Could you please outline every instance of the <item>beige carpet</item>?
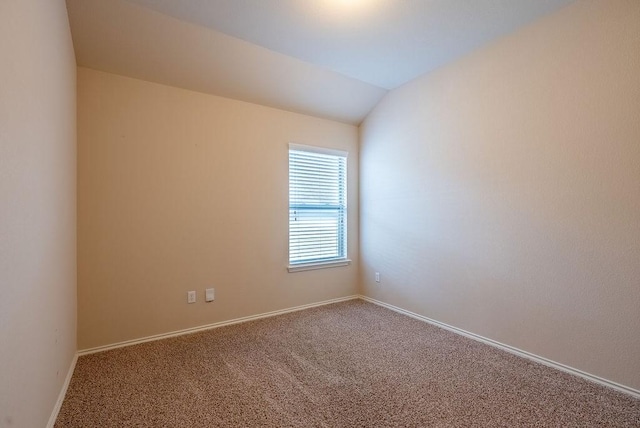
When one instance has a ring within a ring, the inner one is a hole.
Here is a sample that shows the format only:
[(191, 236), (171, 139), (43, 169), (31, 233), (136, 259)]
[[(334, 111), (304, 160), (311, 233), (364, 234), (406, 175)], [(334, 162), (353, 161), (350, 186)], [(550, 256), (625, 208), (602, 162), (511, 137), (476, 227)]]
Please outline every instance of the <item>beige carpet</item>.
[(86, 356), (79, 359), (55, 427), (519, 427), (640, 427), (640, 400), (512, 355), (360, 300), (335, 304), (280, 316)]

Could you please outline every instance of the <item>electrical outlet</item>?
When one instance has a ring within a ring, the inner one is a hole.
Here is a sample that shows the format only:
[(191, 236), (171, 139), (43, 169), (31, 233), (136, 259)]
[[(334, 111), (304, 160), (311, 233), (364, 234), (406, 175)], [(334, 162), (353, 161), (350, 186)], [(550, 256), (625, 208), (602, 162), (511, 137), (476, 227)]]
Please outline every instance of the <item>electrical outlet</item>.
[(196, 291), (188, 291), (188, 297), (187, 301), (189, 304), (197, 302), (196, 301)]
[(380, 274), (379, 272), (375, 272), (375, 282), (380, 283)]
[(210, 302), (214, 300), (214, 288), (207, 288), (209, 289), (205, 289), (205, 300), (206, 302)]

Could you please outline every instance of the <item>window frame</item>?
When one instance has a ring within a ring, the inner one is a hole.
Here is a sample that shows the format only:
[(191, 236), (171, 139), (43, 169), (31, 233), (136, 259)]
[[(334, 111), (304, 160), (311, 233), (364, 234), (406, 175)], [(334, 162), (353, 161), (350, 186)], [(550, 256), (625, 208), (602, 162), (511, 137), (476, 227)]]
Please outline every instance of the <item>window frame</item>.
[[(288, 223), (288, 243), (287, 247), (288, 251), (288, 263), (287, 268), (288, 272), (297, 272), (350, 265), (351, 261), (348, 257), (348, 205), (347, 201), (348, 197), (348, 157), (349, 153), (347, 151), (315, 146), (303, 145), (295, 143), (289, 143), (287, 152), (288, 160), (288, 214), (289, 218)], [(305, 262), (291, 262), (291, 177), (291, 151), (298, 151), (333, 156), (344, 157), (344, 193), (343, 209), (344, 213), (342, 231), (344, 253), (343, 257), (326, 260), (316, 260)]]

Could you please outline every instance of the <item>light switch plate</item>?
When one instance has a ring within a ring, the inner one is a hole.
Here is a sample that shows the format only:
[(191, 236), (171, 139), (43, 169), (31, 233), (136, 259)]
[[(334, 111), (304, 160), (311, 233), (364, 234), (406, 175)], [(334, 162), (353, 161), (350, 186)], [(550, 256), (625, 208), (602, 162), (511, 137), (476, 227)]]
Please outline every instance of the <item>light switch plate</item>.
[(214, 288), (209, 288), (205, 290), (205, 298), (206, 302), (210, 302), (214, 300)]

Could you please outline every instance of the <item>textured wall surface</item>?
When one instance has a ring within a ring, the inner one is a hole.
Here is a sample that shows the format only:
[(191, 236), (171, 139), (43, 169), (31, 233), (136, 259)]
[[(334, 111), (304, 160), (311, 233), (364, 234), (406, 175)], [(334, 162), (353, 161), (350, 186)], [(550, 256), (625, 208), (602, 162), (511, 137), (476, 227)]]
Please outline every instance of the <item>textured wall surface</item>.
[[(353, 126), (81, 68), (78, 72), (78, 252), (78, 320), (79, 350), (354, 294), (357, 289), (358, 222), (357, 201), (358, 129)], [(349, 255), (354, 261), (351, 266), (288, 274), (288, 142), (348, 150), (351, 154), (348, 161), (348, 213)], [(206, 287), (216, 288), (216, 302), (205, 304), (203, 292)], [(189, 305), (186, 301), (187, 290), (198, 291), (198, 302)]]
[(0, 427), (44, 427), (51, 414), (76, 350), (76, 67), (64, 0), (2, 0), (0, 4), (0, 156)]
[[(361, 126), (361, 286), (366, 295), (634, 388), (640, 387), (640, 114), (640, 2), (633, 0), (584, 0), (574, 4), (452, 64), (391, 92)], [(381, 283), (374, 282), (374, 271), (381, 272)]]

